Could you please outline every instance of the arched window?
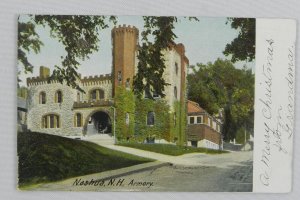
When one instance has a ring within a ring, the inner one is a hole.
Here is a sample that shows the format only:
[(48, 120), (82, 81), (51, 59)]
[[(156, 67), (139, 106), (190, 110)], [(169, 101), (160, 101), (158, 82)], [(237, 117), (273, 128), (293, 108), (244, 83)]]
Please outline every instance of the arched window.
[(77, 92), (77, 102), (80, 102), (80, 94), (81, 93)]
[(47, 114), (49, 115), (44, 115), (42, 118), (42, 128), (60, 128), (60, 119), (59, 115), (53, 114)]
[(101, 89), (95, 89), (91, 91), (90, 94), (90, 99), (91, 101), (95, 101), (99, 100), (104, 99), (105, 95), (104, 96), (104, 91)]
[(82, 127), (82, 114), (80, 113), (76, 113), (75, 115), (74, 126), (77, 127)]
[(57, 92), (56, 90), (55, 97), (55, 103), (62, 103), (62, 99), (63, 101), (62, 97), (62, 93), (59, 89)]
[(174, 96), (177, 100), (177, 88), (178, 87), (174, 86)]
[(129, 113), (126, 113), (125, 116), (125, 121), (126, 125), (129, 125), (130, 120), (130, 116)]
[(151, 98), (151, 96), (150, 87), (148, 86), (146, 86), (145, 91), (145, 98)]
[(99, 90), (99, 97), (100, 99), (104, 99), (104, 91), (100, 89)]
[(45, 104), (46, 102), (46, 93), (44, 92), (40, 92), (39, 97), (39, 103), (41, 104)]
[(155, 121), (155, 113), (153, 111), (149, 111), (151, 112), (148, 112), (147, 117), (147, 125), (151, 126), (154, 125)]

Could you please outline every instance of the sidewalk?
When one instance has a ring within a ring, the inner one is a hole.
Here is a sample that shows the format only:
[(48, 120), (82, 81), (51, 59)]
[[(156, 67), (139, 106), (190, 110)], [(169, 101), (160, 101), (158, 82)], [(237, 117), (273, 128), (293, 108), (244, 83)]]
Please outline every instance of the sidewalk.
[(252, 151), (246, 152), (233, 152), (213, 155), (209, 154), (201, 153), (191, 153), (178, 156), (174, 156), (157, 153), (138, 149), (111, 144), (107, 144), (107, 142), (103, 142), (100, 140), (96, 140), (92, 139), (87, 141), (89, 141), (105, 147), (111, 149), (139, 156), (156, 160), (162, 162), (171, 163), (177, 165), (201, 166), (217, 166), (222, 168), (226, 168), (234, 164), (238, 164), (244, 161), (252, 161)]

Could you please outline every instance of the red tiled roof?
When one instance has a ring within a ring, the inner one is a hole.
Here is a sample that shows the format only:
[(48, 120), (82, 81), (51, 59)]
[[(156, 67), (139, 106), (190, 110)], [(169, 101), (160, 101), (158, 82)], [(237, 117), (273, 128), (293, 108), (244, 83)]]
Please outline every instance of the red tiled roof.
[(199, 104), (193, 101), (188, 100), (188, 113), (202, 112), (206, 112), (205, 111), (201, 106), (200, 108)]

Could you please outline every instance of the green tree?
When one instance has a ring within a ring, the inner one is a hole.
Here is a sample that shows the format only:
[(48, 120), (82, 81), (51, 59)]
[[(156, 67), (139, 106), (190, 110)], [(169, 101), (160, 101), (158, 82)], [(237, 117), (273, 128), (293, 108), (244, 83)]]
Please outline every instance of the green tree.
[[(145, 90), (151, 91), (152, 93), (154, 92), (162, 97), (165, 97), (164, 90), (165, 86), (170, 85), (163, 78), (163, 74), (165, 69), (165, 65), (163, 55), (163, 50), (170, 48), (175, 44), (174, 39), (178, 37), (174, 34), (175, 23), (179, 22), (177, 17), (166, 17), (144, 16), (144, 29), (141, 34), (142, 36), (142, 43), (139, 49), (138, 56), (139, 63), (137, 67), (138, 69), (136, 76), (134, 78), (134, 93), (140, 98)], [(198, 19), (194, 17), (189, 17), (188, 20), (194, 20), (198, 21)]]
[(239, 32), (238, 36), (229, 44), (227, 44), (224, 51), (223, 52), (225, 56), (232, 55), (231, 60), (232, 62), (241, 61), (253, 61), (255, 58), (255, 42), (256, 26), (256, 22), (255, 18), (228, 18), (227, 24), (228, 23), (230, 23), (232, 28), (238, 30)]
[[(93, 16), (65, 15), (61, 16), (53, 15), (28, 15), (29, 19), (26, 23), (19, 20), (18, 47), (18, 60), (24, 67), (24, 72), (32, 72), (33, 66), (27, 58), (27, 54), (31, 51), (39, 53), (43, 44), (35, 30), (35, 26), (46, 26), (50, 27), (50, 31), (51, 37), (56, 38), (65, 48), (67, 55), (61, 57), (62, 61), (60, 66), (56, 66), (51, 78), (57, 80), (61, 83), (65, 81), (70, 86), (74, 88), (80, 89), (76, 83), (76, 80), (79, 76), (77, 70), (80, 65), (80, 61), (88, 58), (94, 52), (99, 50), (99, 32), (104, 29), (109, 27), (109, 22), (117, 23), (117, 18), (113, 16), (109, 17), (103, 16)], [(139, 61), (138, 66), (138, 72), (134, 80), (134, 91), (139, 97), (146, 88), (156, 91), (158, 95), (164, 96), (164, 87), (169, 84), (163, 78), (163, 74), (165, 67), (162, 51), (168, 48), (173, 44), (176, 37), (174, 33), (174, 24), (178, 21), (177, 17), (164, 17), (144, 16), (144, 29), (141, 34), (142, 36), (142, 44), (139, 50), (138, 57)], [(189, 17), (188, 20), (199, 20), (194, 17)]]
[(61, 66), (55, 66), (55, 69), (51, 78), (61, 82), (65, 81), (67, 85), (77, 88), (76, 80), (79, 76), (77, 70), (80, 65), (80, 60), (85, 60), (94, 52), (99, 50), (98, 42), (100, 41), (99, 35), (99, 31), (109, 27), (107, 23), (112, 22), (116, 23), (116, 18), (113, 16), (109, 17), (103, 16), (99, 16), (59, 15), (28, 15), (29, 20), (25, 22), (18, 21), (18, 60), (24, 67), (25, 73), (32, 72), (34, 66), (33, 66), (28, 59), (27, 54), (31, 51), (38, 54), (43, 44), (35, 30), (36, 26), (49, 26), (51, 37), (56, 38), (65, 48), (66, 56), (61, 56)]
[(213, 63), (210, 62), (205, 65), (203, 64), (198, 64), (192, 67), (193, 72), (188, 75), (188, 99), (195, 101), (209, 113), (213, 115), (218, 114), (222, 109), (224, 123), (223, 126), (223, 131), (225, 140), (234, 139), (240, 126), (246, 127), (248, 132), (253, 132), (254, 94), (254, 76), (251, 71), (245, 67), (242, 69), (237, 69), (230, 61), (218, 59)]

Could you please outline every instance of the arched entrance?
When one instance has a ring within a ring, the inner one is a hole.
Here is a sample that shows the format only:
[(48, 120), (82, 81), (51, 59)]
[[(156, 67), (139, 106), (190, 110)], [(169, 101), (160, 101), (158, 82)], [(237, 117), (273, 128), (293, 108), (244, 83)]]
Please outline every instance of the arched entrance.
[(111, 133), (112, 125), (111, 120), (109, 116), (109, 114), (104, 111), (99, 111), (92, 113), (88, 119), (86, 127), (86, 130), (88, 135), (99, 134), (109, 134)]

